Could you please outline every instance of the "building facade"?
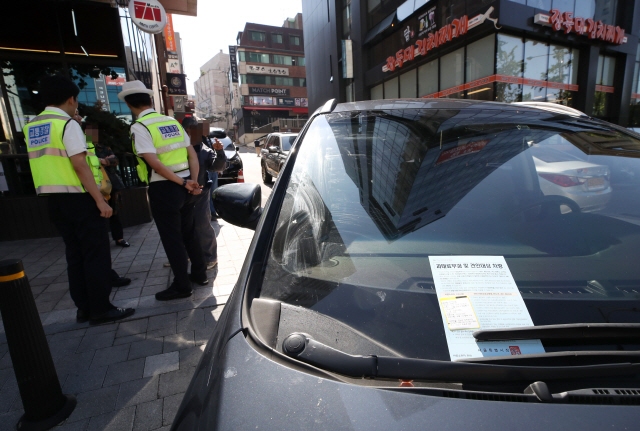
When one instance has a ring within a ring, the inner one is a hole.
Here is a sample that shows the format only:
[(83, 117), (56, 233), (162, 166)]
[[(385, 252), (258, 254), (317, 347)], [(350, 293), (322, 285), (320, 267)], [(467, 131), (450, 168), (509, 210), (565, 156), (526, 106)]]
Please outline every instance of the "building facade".
[(200, 77), (194, 82), (195, 96), (195, 112), (198, 117), (205, 118), (209, 121), (211, 127), (216, 127), (228, 130), (232, 127), (231, 105), (229, 81), (228, 77), (230, 65), (229, 59), (229, 55), (221, 51), (212, 58), (200, 68)]
[(638, 37), (640, 30), (640, 0), (422, 0), (343, 0), (327, 5), (319, 0), (302, 0), (309, 81), (309, 107), (313, 110), (329, 99), (336, 98), (341, 102), (359, 100), (426, 97), (431, 98), (461, 98), (504, 102), (543, 101), (564, 104), (596, 117), (626, 126), (640, 125), (640, 108)]
[[(303, 17), (299, 13), (294, 19), (286, 19), (282, 27), (247, 23), (243, 31), (239, 32), (237, 38), (237, 84), (238, 94), (233, 101), (233, 124), (237, 131), (238, 141), (242, 143), (252, 142), (256, 138), (265, 134), (261, 129), (281, 119), (305, 121), (308, 117), (306, 74), (303, 31), (301, 27)], [(232, 88), (234, 83), (232, 73), (230, 79)]]

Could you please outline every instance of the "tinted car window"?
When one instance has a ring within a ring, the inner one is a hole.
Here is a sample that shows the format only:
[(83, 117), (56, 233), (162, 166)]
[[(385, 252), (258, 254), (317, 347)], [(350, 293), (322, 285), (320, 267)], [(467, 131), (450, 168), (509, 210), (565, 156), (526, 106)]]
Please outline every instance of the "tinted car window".
[(226, 137), (218, 140), (223, 144), (224, 150), (231, 151), (235, 151), (235, 146), (233, 142), (230, 138)]
[[(640, 323), (640, 229), (640, 140), (601, 123), (566, 118), (534, 110), (437, 110), (422, 109), (329, 114), (314, 118), (300, 145), (276, 227), (260, 296), (311, 309), (337, 319), (404, 356), (431, 359), (450, 360), (428, 258), (434, 255), (479, 255), (504, 256), (535, 325), (578, 323)], [(598, 349), (592, 346), (544, 346), (549, 351)], [(632, 350), (627, 346), (616, 346), (620, 350)]]
[(281, 150), (284, 151), (288, 151), (290, 150), (292, 145), (296, 138), (296, 136), (281, 136), (282, 146)]

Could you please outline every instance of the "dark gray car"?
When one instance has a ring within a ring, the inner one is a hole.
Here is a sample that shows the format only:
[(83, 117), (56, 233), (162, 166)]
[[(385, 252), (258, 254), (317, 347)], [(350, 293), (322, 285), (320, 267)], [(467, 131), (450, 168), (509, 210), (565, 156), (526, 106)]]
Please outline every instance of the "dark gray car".
[[(413, 430), (523, 429), (564, 430), (636, 429), (640, 415), (640, 204), (640, 135), (598, 120), (568, 116), (527, 107), (473, 101), (424, 99), (326, 104), (312, 116), (297, 140), (263, 211), (258, 185), (238, 184), (219, 187), (214, 193), (217, 212), (227, 221), (256, 230), (241, 273), (201, 359), (171, 429), (178, 430), (302, 429)], [(467, 359), (452, 360), (459, 333), (451, 329), (452, 315), (461, 322), (465, 309), (446, 316), (442, 300), (468, 300), (468, 296), (441, 298), (441, 273), (429, 264), (432, 259), (488, 258), (506, 261), (508, 278), (481, 272), (495, 278), (483, 297), (470, 299), (481, 328), (472, 330), (474, 348)], [(608, 169), (611, 196), (602, 210), (585, 212), (570, 199), (543, 193), (531, 150), (552, 145), (554, 150)], [(501, 306), (500, 293), (512, 277), (516, 290), (507, 296), (522, 302), (530, 325), (514, 329), (512, 311)], [(491, 316), (494, 326), (487, 326), (476, 305), (496, 300)], [(522, 354), (517, 345), (539, 344), (537, 353)]]

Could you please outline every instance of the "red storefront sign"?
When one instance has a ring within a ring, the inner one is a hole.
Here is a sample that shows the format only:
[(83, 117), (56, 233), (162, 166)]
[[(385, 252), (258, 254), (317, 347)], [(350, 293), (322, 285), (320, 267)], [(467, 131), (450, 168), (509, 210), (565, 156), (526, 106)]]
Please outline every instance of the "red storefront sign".
[(442, 152), (438, 158), (435, 164), (436, 165), (470, 154), (480, 152), (491, 140), (482, 140), (480, 141), (470, 142)]
[(487, 20), (492, 21), (496, 26), (498, 19), (489, 17), (494, 10), (494, 7), (490, 7), (485, 14), (480, 14), (470, 19), (465, 15), (460, 18), (454, 19), (451, 23), (446, 25), (432, 33), (430, 33), (423, 39), (416, 40), (415, 44), (403, 49), (398, 50), (395, 55), (387, 58), (387, 62), (382, 68), (382, 72), (392, 72), (397, 68), (401, 68), (406, 63), (412, 61), (417, 57), (424, 56), (430, 51), (465, 34), (470, 30), (482, 24)]
[(534, 23), (545, 26), (550, 26), (556, 31), (563, 31), (565, 34), (574, 33), (588, 37), (590, 39), (596, 39), (620, 45), (627, 42), (625, 34), (625, 30), (618, 26), (606, 25), (601, 21), (595, 21), (591, 18), (574, 17), (572, 12), (561, 12), (557, 9), (552, 9), (549, 14), (538, 13), (534, 17)]
[(596, 85), (596, 91), (610, 93), (614, 93), (615, 91), (614, 87), (610, 86), (598, 85)]
[[(460, 92), (478, 87), (495, 82), (500, 82), (504, 83), (528, 85), (538, 87), (559, 89), (569, 91), (578, 91), (579, 86), (574, 84), (568, 84), (531, 79), (501, 75), (493, 75), (464, 84), (456, 86), (439, 92), (424, 96), (422, 98), (436, 98), (443, 97)], [(605, 86), (596, 86), (596, 91), (602, 91), (613, 92), (613, 87), (605, 87), (610, 90), (598, 90), (598, 87), (603, 87)]]

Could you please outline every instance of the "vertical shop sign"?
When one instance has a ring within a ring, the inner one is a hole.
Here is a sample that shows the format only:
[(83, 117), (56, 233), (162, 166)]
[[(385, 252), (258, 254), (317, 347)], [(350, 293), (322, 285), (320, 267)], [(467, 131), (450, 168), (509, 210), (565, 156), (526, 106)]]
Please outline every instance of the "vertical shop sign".
[(166, 25), (164, 29), (164, 33), (166, 48), (167, 51), (172, 52), (177, 52), (176, 46), (175, 35), (172, 22), (172, 15), (167, 13), (167, 20)]
[(237, 46), (229, 46), (230, 67), (231, 71), (231, 79), (233, 83), (238, 83), (238, 79), (237, 58)]
[(100, 101), (102, 111), (110, 112), (110, 107), (108, 98), (107, 87), (104, 77), (101, 74), (100, 77), (96, 79), (94, 79), (97, 99), (99, 103)]
[(348, 79), (353, 77), (353, 63), (352, 44), (352, 40), (342, 40), (342, 56), (343, 78)]

